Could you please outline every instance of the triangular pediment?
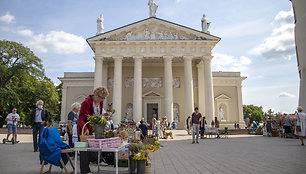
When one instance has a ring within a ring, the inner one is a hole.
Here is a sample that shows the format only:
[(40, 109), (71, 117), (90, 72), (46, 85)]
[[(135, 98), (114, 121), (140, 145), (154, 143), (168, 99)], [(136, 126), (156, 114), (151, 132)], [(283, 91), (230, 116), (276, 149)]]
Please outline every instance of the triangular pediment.
[(143, 97), (161, 97), (161, 94), (155, 91), (150, 91), (144, 94), (143, 93)]
[(224, 94), (222, 94), (214, 98), (217, 100), (228, 100), (232, 99), (228, 96)]
[(106, 32), (87, 39), (88, 43), (100, 41), (147, 41), (154, 40), (152, 41), (165, 40), (203, 40), (214, 41), (219, 42), (220, 38), (203, 32), (168, 21), (154, 17), (148, 18), (125, 26)]

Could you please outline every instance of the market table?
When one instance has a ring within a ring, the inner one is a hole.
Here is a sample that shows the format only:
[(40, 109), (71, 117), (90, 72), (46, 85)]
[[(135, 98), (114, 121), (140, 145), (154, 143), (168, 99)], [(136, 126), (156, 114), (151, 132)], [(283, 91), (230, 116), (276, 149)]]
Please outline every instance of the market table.
[(219, 133), (219, 128), (213, 128), (215, 129), (209, 128), (205, 130), (205, 133), (207, 136), (208, 134), (211, 139), (212, 135), (218, 135)]
[(115, 153), (115, 157), (116, 161), (115, 160), (116, 168), (116, 174), (120, 173), (119, 172), (118, 165), (118, 155), (119, 151), (121, 151), (129, 145), (130, 144), (124, 144), (119, 147), (111, 148), (105, 148), (101, 149), (97, 148), (89, 148), (91, 147), (85, 148), (74, 148), (75, 154), (75, 174), (77, 174), (78, 167), (77, 164), (78, 162), (77, 153), (80, 152), (88, 151), (93, 152), (98, 152), (98, 173), (100, 170), (100, 164), (99, 166), (100, 160), (100, 153), (103, 152), (113, 152)]

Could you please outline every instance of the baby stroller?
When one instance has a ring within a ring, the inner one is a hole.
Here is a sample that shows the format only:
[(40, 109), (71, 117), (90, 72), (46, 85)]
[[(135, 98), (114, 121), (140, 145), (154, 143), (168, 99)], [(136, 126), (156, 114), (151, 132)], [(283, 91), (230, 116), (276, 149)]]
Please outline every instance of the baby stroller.
[[(16, 144), (20, 141), (16, 141), (15, 138), (15, 133), (17, 132), (13, 131), (12, 135), (12, 139), (10, 140), (9, 140), (5, 138), (3, 140), (3, 144), (8, 143), (6, 142), (11, 142), (12, 144)], [(13, 126), (16, 122), (17, 120), (18, 119), (14, 117), (13, 120)]]

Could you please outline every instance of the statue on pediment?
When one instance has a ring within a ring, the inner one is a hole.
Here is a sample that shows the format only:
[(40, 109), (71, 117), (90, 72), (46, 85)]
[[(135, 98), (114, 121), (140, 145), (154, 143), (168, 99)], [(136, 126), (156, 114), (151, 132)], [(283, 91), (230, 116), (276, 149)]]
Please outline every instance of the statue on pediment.
[(103, 23), (104, 17), (103, 19), (103, 14), (101, 14), (100, 17), (97, 18), (97, 31), (96, 35), (103, 33), (104, 28)]
[(149, 17), (156, 17), (156, 13), (158, 6), (158, 4), (153, 0), (149, 0), (148, 4), (149, 8)]
[(201, 20), (202, 26), (202, 32), (210, 34), (209, 30), (208, 29), (211, 23), (212, 22), (208, 22), (207, 18), (206, 20), (206, 16), (204, 13), (203, 16)]

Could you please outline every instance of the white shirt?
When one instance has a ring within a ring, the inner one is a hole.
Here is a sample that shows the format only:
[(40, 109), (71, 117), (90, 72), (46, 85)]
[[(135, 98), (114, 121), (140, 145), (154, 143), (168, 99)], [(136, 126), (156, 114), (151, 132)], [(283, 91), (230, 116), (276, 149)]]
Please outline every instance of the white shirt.
[(100, 102), (99, 105), (96, 107), (93, 101), (94, 116), (95, 115), (101, 115), (100, 110)]
[[(17, 125), (17, 119), (20, 119), (19, 115), (17, 113), (15, 114), (12, 113), (8, 114), (6, 118), (11, 119), (16, 119), (15, 123), (14, 124), (15, 125)], [(13, 120), (12, 122), (12, 120), (8, 120), (7, 123), (8, 124), (13, 124)]]
[(136, 125), (137, 129), (139, 127), (140, 123), (141, 122), (137, 122)]

